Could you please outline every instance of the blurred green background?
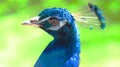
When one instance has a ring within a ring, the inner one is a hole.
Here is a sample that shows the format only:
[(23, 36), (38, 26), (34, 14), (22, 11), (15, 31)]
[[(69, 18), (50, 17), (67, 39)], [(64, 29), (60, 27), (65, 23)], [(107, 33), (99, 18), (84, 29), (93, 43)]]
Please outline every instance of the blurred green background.
[(107, 26), (105, 30), (96, 29), (90, 30), (87, 28), (81, 27), (79, 22), (77, 24), (80, 31), (81, 48), (81, 52), (80, 57), (81, 55), (80, 67), (120, 67), (120, 8), (119, 6), (120, 0), (95, 0), (96, 1), (92, 0), (0, 0), (0, 67), (33, 67), (34, 64), (38, 58), (41, 53), (50, 41), (54, 39), (53, 38), (41, 29), (27, 26), (22, 26), (21, 23), (25, 20), (27, 19), (38, 15), (40, 11), (46, 8), (53, 7), (58, 7), (67, 8), (70, 12), (74, 12), (80, 8), (81, 8), (89, 3), (87, 2), (91, 2), (98, 5), (102, 10), (104, 15), (106, 18)]

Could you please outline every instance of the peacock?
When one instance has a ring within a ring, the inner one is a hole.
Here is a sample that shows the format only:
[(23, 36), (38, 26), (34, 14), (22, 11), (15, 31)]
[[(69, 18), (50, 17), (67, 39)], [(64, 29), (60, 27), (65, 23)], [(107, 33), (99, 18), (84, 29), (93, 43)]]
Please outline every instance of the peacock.
[[(49, 8), (45, 9), (37, 16), (28, 20), (21, 24), (26, 25), (28, 25), (37, 27), (42, 29), (53, 37), (54, 39), (55, 40), (51, 41), (42, 53), (35, 64), (34, 67), (79, 67), (80, 59), (79, 55), (80, 53), (80, 38), (77, 26), (76, 25), (74, 16), (66, 9), (64, 8), (59, 8), (53, 7), (55, 8)], [(87, 21), (85, 19), (81, 18), (78, 19), (80, 20)], [(101, 26), (103, 27), (106, 25), (102, 26), (104, 25)], [(91, 5), (90, 3), (89, 5)]]

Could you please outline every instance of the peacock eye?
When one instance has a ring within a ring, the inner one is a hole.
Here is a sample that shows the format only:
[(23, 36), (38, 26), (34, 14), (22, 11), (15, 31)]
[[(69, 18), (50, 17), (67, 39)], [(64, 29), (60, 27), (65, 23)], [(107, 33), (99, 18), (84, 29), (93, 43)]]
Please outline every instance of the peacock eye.
[(47, 21), (53, 26), (55, 26), (59, 24), (59, 22), (57, 18), (53, 17), (52, 17)]

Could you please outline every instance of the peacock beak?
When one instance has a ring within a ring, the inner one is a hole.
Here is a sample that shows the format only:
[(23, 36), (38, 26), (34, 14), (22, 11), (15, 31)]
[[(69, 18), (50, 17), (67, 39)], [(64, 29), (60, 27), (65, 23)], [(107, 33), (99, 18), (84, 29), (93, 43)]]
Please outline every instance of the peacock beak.
[(37, 27), (42, 27), (41, 23), (42, 23), (50, 18), (51, 17), (49, 17), (39, 20), (40, 16), (36, 16), (38, 17), (34, 17), (27, 20), (22, 23), (22, 25), (32, 26)]
[(41, 17), (39, 16), (35, 17), (34, 17), (27, 20), (22, 23), (22, 25), (33, 26), (38, 27), (39, 25), (39, 21), (37, 20)]

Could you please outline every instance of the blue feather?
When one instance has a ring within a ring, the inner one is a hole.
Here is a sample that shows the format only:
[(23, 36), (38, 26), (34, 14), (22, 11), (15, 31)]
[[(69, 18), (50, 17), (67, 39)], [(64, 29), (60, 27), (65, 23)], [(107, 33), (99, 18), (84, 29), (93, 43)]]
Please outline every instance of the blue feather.
[(88, 4), (88, 5), (93, 12), (95, 13), (98, 18), (100, 22), (100, 28), (103, 29), (106, 27), (106, 24), (104, 16), (102, 15), (102, 11), (95, 5), (94, 5), (91, 3)]
[[(53, 36), (54, 40), (50, 42), (43, 52), (42, 53), (35, 64), (34, 67), (79, 67), (80, 59), (79, 55), (80, 53), (80, 44), (79, 33), (77, 27), (75, 23), (75, 21), (74, 17), (76, 18), (76, 19), (80, 21), (87, 22), (86, 18), (95, 18), (93, 17), (84, 17), (84, 16), (79, 18), (79, 17), (75, 15), (75, 16), (73, 17), (70, 12), (67, 12), (69, 11), (63, 8), (49, 8), (44, 10), (36, 17), (34, 17), (30, 19), (25, 21), (25, 22), (21, 24), (24, 25), (28, 25), (38, 27), (42, 29), (46, 32), (52, 36)], [(95, 15), (96, 13), (97, 19), (101, 22), (98, 24), (100, 24), (99, 26), (103, 29), (104, 29), (106, 25), (104, 15), (103, 17), (102, 12), (97, 6), (90, 3), (88, 5), (92, 12), (94, 12)], [(93, 28), (92, 24), (90, 27), (91, 31)]]
[(39, 27), (41, 28), (49, 34), (54, 37), (54, 40), (48, 44), (48, 45), (38, 59), (34, 66), (35, 67), (79, 67), (79, 62), (80, 44), (79, 35), (76, 25), (74, 21), (74, 17), (65, 9), (61, 8), (49, 8), (44, 10), (38, 15), (40, 16), (39, 20), (43, 19), (50, 16), (56, 16), (60, 18), (58, 19), (59, 21), (63, 20), (67, 20), (67, 23), (62, 27), (58, 30), (57, 31), (55, 30), (48, 30), (44, 27)]

